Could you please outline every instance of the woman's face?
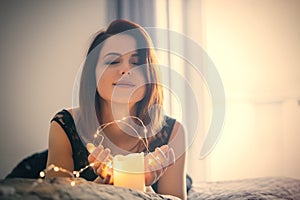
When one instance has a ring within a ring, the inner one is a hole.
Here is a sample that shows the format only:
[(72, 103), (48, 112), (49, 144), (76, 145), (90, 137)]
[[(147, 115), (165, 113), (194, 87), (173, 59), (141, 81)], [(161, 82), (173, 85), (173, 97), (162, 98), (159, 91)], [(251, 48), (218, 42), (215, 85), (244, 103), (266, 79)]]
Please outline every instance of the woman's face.
[(110, 37), (105, 41), (100, 54), (97, 65), (96, 70), (97, 90), (100, 95), (105, 101), (110, 102), (126, 104), (134, 104), (139, 101), (142, 100), (145, 95), (146, 90), (145, 83), (146, 82), (143, 70), (146, 66), (139, 66), (139, 58), (136, 50), (137, 46), (136, 41), (132, 36), (119, 34)]

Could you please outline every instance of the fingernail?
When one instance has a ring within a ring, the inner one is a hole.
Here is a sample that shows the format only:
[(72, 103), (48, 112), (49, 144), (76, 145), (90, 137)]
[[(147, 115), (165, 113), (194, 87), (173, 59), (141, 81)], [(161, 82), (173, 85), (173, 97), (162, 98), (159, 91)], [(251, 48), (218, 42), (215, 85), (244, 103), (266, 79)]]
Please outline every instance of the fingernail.
[(87, 143), (86, 147), (89, 153), (92, 153), (95, 149), (96, 147), (91, 143)]

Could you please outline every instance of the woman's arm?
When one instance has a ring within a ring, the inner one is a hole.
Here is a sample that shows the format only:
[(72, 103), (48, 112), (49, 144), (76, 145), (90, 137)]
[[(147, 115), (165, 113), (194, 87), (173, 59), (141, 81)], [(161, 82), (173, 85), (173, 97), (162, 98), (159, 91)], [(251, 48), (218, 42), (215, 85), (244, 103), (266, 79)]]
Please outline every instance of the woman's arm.
[(172, 131), (169, 143), (168, 142), (169, 147), (173, 148), (175, 155), (176, 160), (173, 166), (168, 167), (166, 171), (159, 180), (158, 185), (158, 193), (165, 194), (170, 194), (174, 196), (176, 196), (182, 199), (186, 199), (187, 198), (186, 187), (186, 138), (184, 129), (182, 125), (178, 122), (176, 122)]
[[(72, 155), (72, 150), (70, 142), (67, 136), (67, 135), (63, 129), (57, 122), (53, 121), (50, 126), (49, 136), (48, 153), (47, 167), (52, 164), (57, 165), (55, 166), (61, 167), (71, 172), (74, 170), (74, 167)], [(60, 172), (55, 172), (52, 170), (48, 172), (47, 171), (46, 177), (59, 177), (57, 176), (71, 177), (68, 174)]]

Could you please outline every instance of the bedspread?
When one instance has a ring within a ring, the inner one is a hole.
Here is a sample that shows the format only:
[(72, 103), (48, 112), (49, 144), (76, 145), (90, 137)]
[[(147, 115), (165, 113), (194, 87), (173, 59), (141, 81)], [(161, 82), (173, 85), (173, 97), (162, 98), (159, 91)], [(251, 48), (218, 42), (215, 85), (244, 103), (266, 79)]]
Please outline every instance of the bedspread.
[(249, 200), (284, 200), (282, 199), (291, 200), (300, 200), (300, 180), (291, 178), (279, 177), (266, 177), (262, 178), (248, 179), (231, 181), (209, 182), (204, 182), (197, 186), (193, 186), (188, 195), (188, 199), (193, 200), (213, 200), (211, 199), (220, 200), (230, 200), (234, 199)]
[(22, 179), (20, 178), (8, 179), (0, 181), (0, 200), (38, 200), (42, 199), (53, 200), (59, 200), (64, 199), (69, 200), (73, 199), (80, 200), (121, 200), (119, 199), (128, 200), (137, 200), (144, 199), (148, 200), (152, 199), (163, 200), (167, 199), (172, 200), (178, 200), (178, 198), (168, 195), (161, 195), (154, 193), (148, 193), (130, 189), (126, 188), (118, 187), (111, 185), (107, 185), (94, 183), (81, 178), (76, 179), (76, 182), (74, 186), (71, 185), (72, 180), (69, 178), (64, 178), (53, 178), (41, 181), (40, 179)]
[[(162, 199), (179, 200), (175, 197), (166, 195), (161, 195), (154, 193), (147, 193), (125, 188), (117, 187), (110, 185), (103, 185), (90, 182), (80, 178), (76, 180), (76, 184), (72, 187), (70, 178), (56, 178), (40, 181), (36, 179), (25, 179), (18, 178), (14, 179), (0, 180), (0, 200), (12, 200), (14, 199), (31, 200), (48, 199), (46, 200), (68, 199), (75, 199), (79, 200), (84, 199), (95, 199), (99, 200), (104, 199), (123, 199), (127, 200), (150, 199)], [(229, 181), (211, 182), (204, 182), (196, 186), (194, 185), (188, 194), (188, 200), (230, 200), (234, 199), (241, 200), (300, 200), (300, 180), (291, 178), (277, 177), (267, 177), (263, 178), (259, 178)]]

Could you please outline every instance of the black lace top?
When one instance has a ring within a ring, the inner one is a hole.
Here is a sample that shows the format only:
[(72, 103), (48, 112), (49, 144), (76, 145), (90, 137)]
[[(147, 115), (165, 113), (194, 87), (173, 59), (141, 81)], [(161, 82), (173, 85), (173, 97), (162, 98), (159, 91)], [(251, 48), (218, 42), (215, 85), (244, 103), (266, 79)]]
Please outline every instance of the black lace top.
[[(84, 167), (88, 165), (88, 152), (81, 140), (76, 129), (74, 121), (72, 116), (67, 110), (63, 110), (58, 112), (51, 121), (56, 121), (63, 128), (67, 135), (72, 147), (74, 166), (74, 170), (79, 170)], [(149, 151), (154, 151), (154, 149), (168, 143), (171, 134), (175, 123), (175, 119), (165, 116), (165, 125), (160, 132), (155, 135), (154, 139), (150, 142), (149, 147)], [(90, 167), (89, 169), (80, 174), (80, 176), (90, 181), (94, 180), (97, 176)], [(152, 188), (156, 189), (156, 185)]]

